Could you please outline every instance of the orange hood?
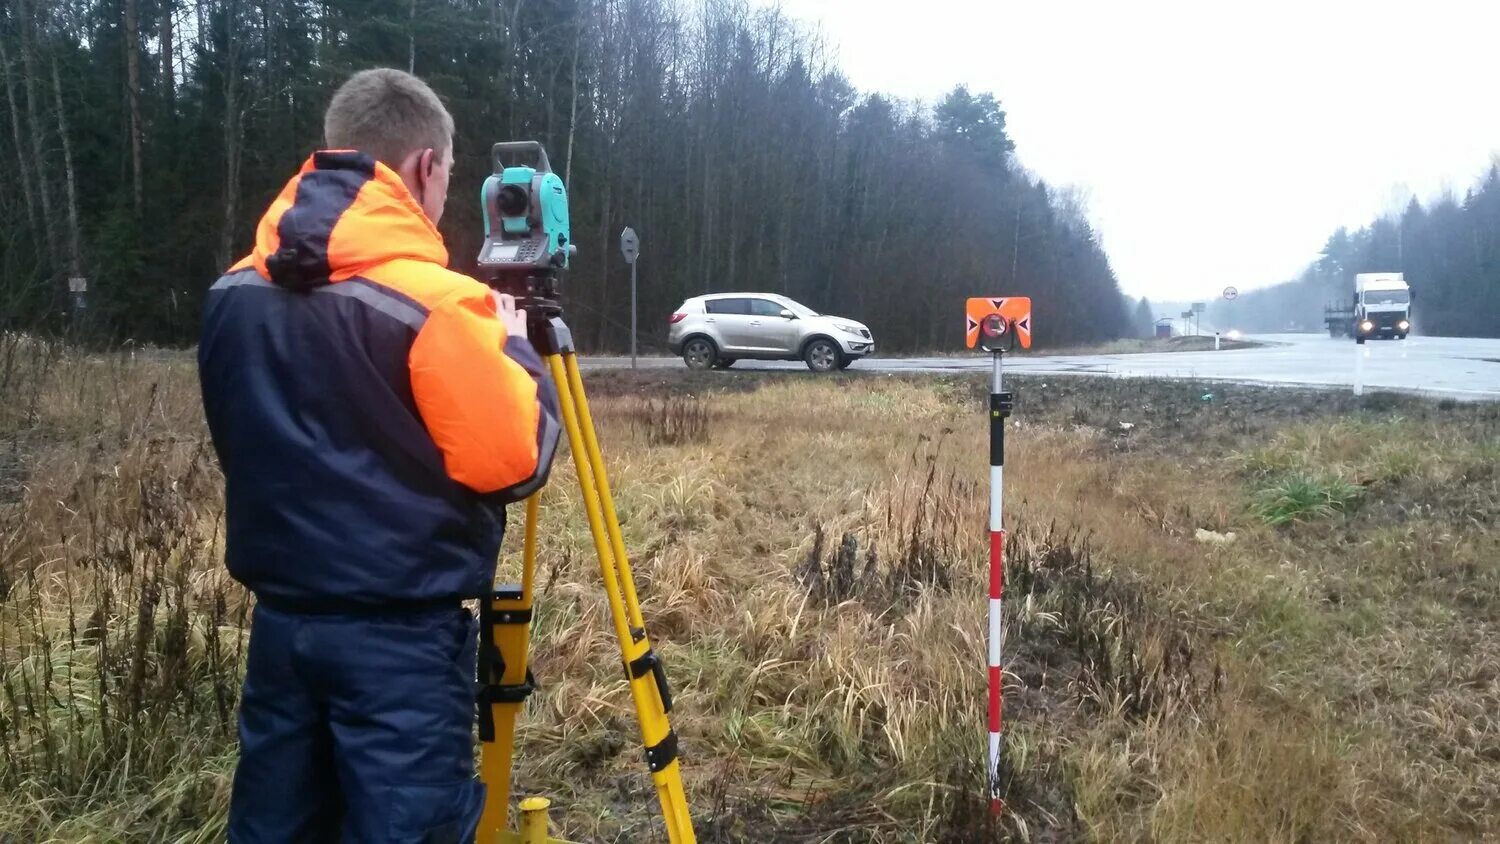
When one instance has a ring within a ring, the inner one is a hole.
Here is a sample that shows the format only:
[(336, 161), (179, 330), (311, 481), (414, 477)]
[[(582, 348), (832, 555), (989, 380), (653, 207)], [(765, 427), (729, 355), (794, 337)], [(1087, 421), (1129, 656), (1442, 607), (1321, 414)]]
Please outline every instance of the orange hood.
[(400, 258), (447, 265), (448, 255), (441, 236), (394, 171), (365, 154), (351, 151), (320, 151), (313, 154), (272, 203), (258, 224), (253, 254), (240, 265), (253, 265), (260, 274), (286, 289), (305, 290), (354, 277), (375, 266)]

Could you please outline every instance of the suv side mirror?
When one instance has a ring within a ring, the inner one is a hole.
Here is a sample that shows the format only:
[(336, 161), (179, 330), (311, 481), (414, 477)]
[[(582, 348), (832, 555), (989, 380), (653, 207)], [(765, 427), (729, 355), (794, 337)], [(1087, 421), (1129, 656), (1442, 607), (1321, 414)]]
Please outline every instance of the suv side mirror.
[(783, 319), (792, 320), (798, 319), (792, 311), (788, 309), (783, 309), (780, 311), (780, 315)]

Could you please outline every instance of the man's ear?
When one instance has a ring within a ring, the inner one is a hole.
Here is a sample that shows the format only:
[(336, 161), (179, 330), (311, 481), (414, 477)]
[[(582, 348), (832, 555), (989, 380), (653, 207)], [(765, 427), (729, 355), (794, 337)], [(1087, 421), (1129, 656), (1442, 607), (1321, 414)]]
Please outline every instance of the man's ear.
[(426, 148), (421, 154), (419, 161), (419, 167), (426, 177), (431, 177), (435, 163), (435, 151), (430, 148)]

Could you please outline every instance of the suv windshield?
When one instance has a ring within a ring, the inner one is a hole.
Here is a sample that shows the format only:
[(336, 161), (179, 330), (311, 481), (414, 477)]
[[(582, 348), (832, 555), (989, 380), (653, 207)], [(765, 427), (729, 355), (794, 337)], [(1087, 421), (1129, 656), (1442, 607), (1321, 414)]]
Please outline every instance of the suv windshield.
[(1365, 305), (1376, 305), (1407, 304), (1409, 300), (1409, 295), (1407, 291), (1395, 290), (1376, 290), (1364, 292)]

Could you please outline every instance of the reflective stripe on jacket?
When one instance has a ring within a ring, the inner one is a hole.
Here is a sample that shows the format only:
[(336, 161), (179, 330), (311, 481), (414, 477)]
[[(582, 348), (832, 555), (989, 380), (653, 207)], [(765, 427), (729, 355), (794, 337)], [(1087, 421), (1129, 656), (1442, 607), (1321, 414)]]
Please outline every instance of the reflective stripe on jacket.
[(477, 596), (488, 590), (504, 528), (504, 504), (524, 498), (545, 482), (560, 435), (556, 393), (537, 354), (524, 338), (508, 338), (485, 285), (445, 268), (448, 256), (439, 234), (393, 171), (359, 152), (316, 152), (273, 202), (257, 227), (255, 251), (214, 284), (207, 298), (198, 358), (206, 416), (226, 479), (227, 563), (231, 574), (264, 598), (315, 604), (387, 605)]

